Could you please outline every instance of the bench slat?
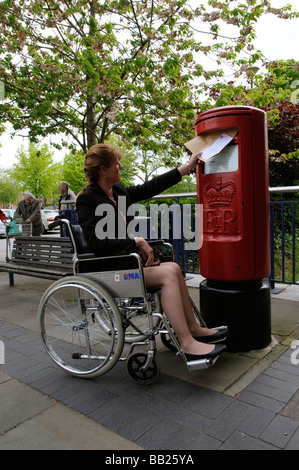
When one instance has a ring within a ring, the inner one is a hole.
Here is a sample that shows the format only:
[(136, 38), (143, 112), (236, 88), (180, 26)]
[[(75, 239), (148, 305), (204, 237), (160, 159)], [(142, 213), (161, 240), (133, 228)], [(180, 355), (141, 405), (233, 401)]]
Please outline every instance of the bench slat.
[[(12, 262), (8, 262), (6, 263), (0, 263), (0, 266), (1, 270), (6, 271), (12, 270), (19, 271), (21, 270), (24, 271), (32, 272), (32, 266), (28, 266), (24, 264), (19, 264)], [(52, 270), (47, 269), (45, 266), (35, 266), (35, 270), (39, 272), (48, 273), (46, 272), (51, 272), (55, 274), (61, 274), (65, 273), (68, 274), (73, 272), (74, 271), (70, 268), (61, 266), (54, 267), (50, 269)]]
[(0, 271), (16, 274), (23, 275), (27, 275), (31, 277), (35, 277), (53, 280), (57, 280), (63, 277), (74, 274), (71, 269), (67, 270), (62, 270), (58, 269), (49, 271), (45, 269), (42, 270), (37, 268), (33, 270), (26, 268), (26, 266), (8, 262), (9, 263), (0, 263)]

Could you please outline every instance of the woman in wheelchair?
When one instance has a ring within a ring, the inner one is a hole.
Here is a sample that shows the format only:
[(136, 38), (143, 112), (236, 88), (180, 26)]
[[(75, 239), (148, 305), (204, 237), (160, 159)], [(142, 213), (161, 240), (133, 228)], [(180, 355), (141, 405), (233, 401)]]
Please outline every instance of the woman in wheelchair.
[[(214, 357), (225, 351), (226, 347), (223, 343), (228, 333), (227, 329), (216, 330), (202, 327), (197, 323), (193, 313), (186, 284), (179, 266), (174, 262), (168, 262), (162, 263), (158, 266), (153, 266), (154, 258), (154, 253), (152, 248), (145, 239), (140, 237), (130, 238), (125, 230), (120, 230), (119, 224), (127, 225), (129, 220), (126, 215), (128, 207), (136, 202), (151, 198), (169, 188), (180, 181), (183, 176), (188, 174), (196, 167), (198, 154), (193, 154), (190, 158), (188, 163), (181, 166), (140, 185), (129, 187), (125, 187), (119, 183), (122, 166), (120, 162), (122, 156), (119, 150), (106, 144), (98, 144), (91, 147), (85, 157), (84, 170), (88, 186), (79, 194), (76, 204), (79, 223), (83, 230), (89, 249), (97, 256), (104, 256), (115, 255), (116, 253), (138, 251), (144, 260), (144, 275), (145, 283), (148, 288), (161, 288), (161, 300), (164, 312), (177, 336), (183, 351), (188, 361)], [(105, 213), (101, 208), (104, 203), (109, 208), (113, 207), (115, 234), (121, 234), (121, 236), (115, 236), (97, 237), (97, 225), (103, 218)]]

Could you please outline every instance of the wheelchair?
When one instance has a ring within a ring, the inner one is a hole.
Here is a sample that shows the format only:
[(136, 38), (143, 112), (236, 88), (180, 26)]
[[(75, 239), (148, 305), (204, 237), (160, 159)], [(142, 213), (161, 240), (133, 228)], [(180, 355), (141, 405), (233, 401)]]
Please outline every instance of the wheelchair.
[[(62, 369), (73, 376), (85, 378), (95, 378), (107, 373), (120, 361), (125, 361), (129, 376), (138, 384), (151, 384), (159, 377), (160, 369), (157, 357), (156, 336), (160, 333), (162, 343), (181, 357), (190, 371), (207, 368), (216, 362), (219, 356), (188, 362), (180, 347), (178, 340), (162, 309), (159, 291), (147, 290), (144, 282), (142, 260), (137, 253), (122, 254), (117, 256), (97, 257), (88, 250), (81, 227), (77, 225), (72, 225), (67, 219), (61, 219), (51, 223), (52, 227), (64, 224), (72, 245), (73, 259), (73, 275), (62, 278), (55, 282), (46, 290), (41, 299), (38, 310), (38, 321), (41, 337), (47, 352), (55, 363)], [(149, 243), (167, 259), (173, 259), (173, 251), (170, 244), (156, 240)], [(195, 304), (191, 300), (194, 314), (202, 326), (206, 326)]]

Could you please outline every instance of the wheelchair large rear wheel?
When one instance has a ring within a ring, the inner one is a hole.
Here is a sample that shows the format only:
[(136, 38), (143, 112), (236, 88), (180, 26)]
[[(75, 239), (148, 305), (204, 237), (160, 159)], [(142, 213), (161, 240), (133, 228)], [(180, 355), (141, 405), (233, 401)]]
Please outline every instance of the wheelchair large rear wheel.
[(118, 360), (122, 352), (124, 343), (124, 335), (122, 321), (118, 308), (110, 294), (98, 283), (80, 276), (72, 276), (60, 280), (51, 285), (44, 294), (39, 305), (38, 318), (40, 331), (45, 348), (50, 356), (58, 366), (74, 376), (90, 378), (105, 374), (113, 367)]

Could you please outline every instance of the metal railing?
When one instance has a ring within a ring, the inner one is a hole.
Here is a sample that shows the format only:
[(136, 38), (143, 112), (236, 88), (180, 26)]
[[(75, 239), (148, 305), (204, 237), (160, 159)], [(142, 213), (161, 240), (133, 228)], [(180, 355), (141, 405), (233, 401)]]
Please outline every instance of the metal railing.
[[(275, 283), (294, 284), (299, 284), (299, 201), (270, 201), (270, 237), (271, 259), (271, 272), (270, 279), (273, 286)], [(299, 192), (299, 186), (292, 187), (270, 188), (270, 193), (294, 193)]]
[[(272, 286), (274, 283), (299, 284), (299, 201), (270, 201), (270, 232), (271, 270), (270, 279)], [(197, 251), (184, 250), (183, 247), (186, 240), (182, 239), (169, 240), (174, 246), (177, 257), (177, 261), (184, 273), (190, 273), (199, 274), (198, 255)], [(188, 198), (197, 198), (197, 192), (174, 194), (176, 193), (156, 196), (152, 200), (174, 199), (178, 205), (182, 206), (181, 200)], [(269, 188), (269, 193), (295, 193), (299, 192), (299, 186)]]
[[(270, 280), (272, 284), (276, 283), (299, 284), (299, 201), (270, 201), (270, 229), (271, 271)], [(173, 227), (176, 226), (175, 214), (170, 213), (171, 218), (170, 223), (169, 238), (163, 237), (166, 241), (170, 241), (173, 245), (175, 250), (177, 261), (184, 273), (189, 273), (200, 274), (198, 260), (198, 250), (185, 250), (184, 247), (186, 240), (182, 234), (181, 238), (176, 238), (172, 237), (173, 231)], [(171, 199), (182, 209), (183, 205), (180, 200), (194, 198), (198, 197), (196, 192), (189, 193), (173, 193), (160, 195), (153, 197), (152, 201), (158, 201), (167, 199)], [(295, 193), (299, 192), (299, 186), (293, 186), (291, 187), (283, 187), (269, 188), (269, 193)], [(66, 210), (66, 216), (72, 223), (76, 223), (76, 210)], [(194, 231), (195, 222), (193, 217), (191, 224), (191, 231)], [(192, 205), (192, 213), (195, 214), (195, 203)], [(157, 222), (161, 225), (161, 220)]]

